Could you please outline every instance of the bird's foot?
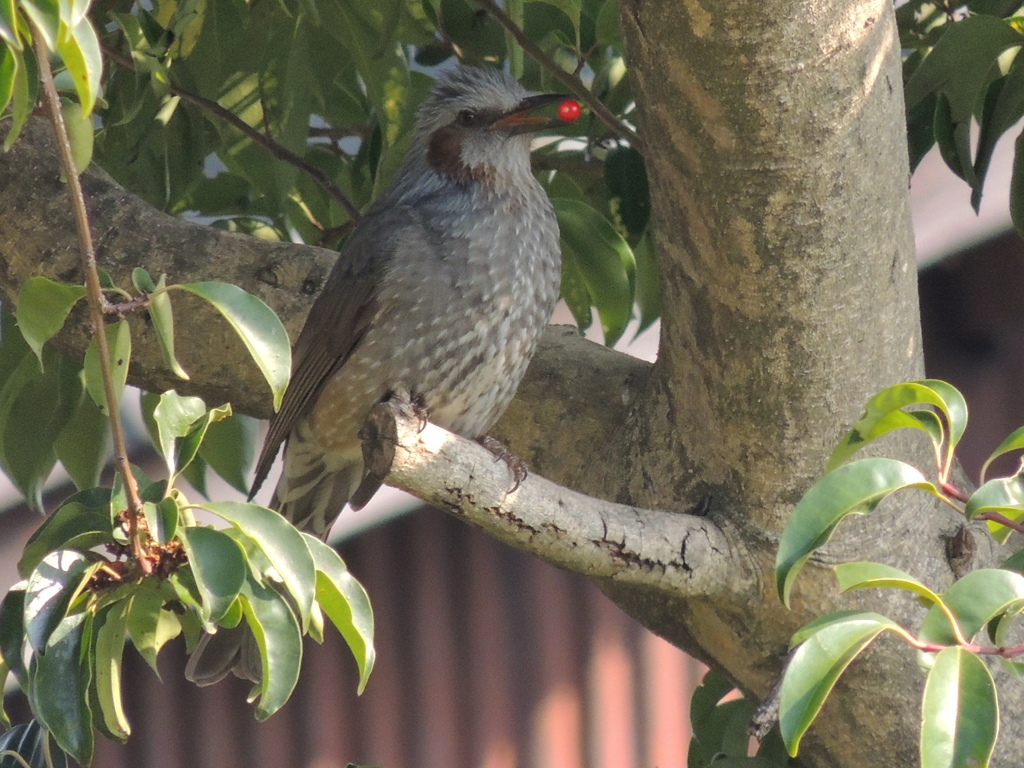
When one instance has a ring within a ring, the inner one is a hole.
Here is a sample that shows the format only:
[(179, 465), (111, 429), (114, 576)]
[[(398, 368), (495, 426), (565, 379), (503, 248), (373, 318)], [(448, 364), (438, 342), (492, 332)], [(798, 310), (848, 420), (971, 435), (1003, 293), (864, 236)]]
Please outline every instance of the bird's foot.
[(422, 396), (403, 389), (391, 391), (383, 398), (382, 402), (387, 402), (397, 406), (400, 411), (416, 418), (418, 423), (417, 432), (422, 432), (426, 427), (429, 421), (430, 412)]
[(529, 473), (526, 461), (510, 453), (500, 441), (488, 435), (484, 435), (477, 439), (480, 444), (495, 456), (495, 461), (503, 460), (513, 474), (514, 484), (508, 493), (516, 491)]

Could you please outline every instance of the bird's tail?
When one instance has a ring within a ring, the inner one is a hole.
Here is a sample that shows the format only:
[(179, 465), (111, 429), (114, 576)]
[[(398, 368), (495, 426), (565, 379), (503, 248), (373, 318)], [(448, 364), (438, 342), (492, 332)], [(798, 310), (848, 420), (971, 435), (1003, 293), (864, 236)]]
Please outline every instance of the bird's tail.
[(283, 471), (270, 504), (297, 528), (322, 538), (326, 537), (334, 521), (359, 487), (363, 476), (363, 460), (358, 444), (352, 455), (327, 454), (292, 439), (285, 451)]

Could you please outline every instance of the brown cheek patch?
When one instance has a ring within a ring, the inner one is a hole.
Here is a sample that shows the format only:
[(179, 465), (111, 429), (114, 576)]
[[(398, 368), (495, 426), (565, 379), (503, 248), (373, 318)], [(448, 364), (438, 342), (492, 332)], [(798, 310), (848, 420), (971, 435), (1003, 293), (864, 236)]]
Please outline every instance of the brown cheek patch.
[(462, 143), (465, 132), (453, 126), (446, 126), (434, 132), (429, 142), (426, 158), (428, 165), (438, 173), (461, 184), (473, 181), (488, 183), (493, 180), (494, 169), (484, 165), (472, 167), (467, 166), (462, 159)]

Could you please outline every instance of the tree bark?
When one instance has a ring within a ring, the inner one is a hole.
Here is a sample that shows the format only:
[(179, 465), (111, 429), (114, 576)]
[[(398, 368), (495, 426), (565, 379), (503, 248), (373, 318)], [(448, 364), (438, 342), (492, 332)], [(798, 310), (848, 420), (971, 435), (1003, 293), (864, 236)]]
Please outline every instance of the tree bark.
[[(400, 428), (390, 480), (524, 549), (593, 579), (628, 613), (693, 654), (721, 666), (749, 696), (765, 697), (779, 673), (791, 633), (811, 618), (842, 607), (871, 608), (915, 629), (924, 612), (910, 596), (885, 590), (840, 597), (828, 564), (844, 560), (877, 560), (905, 569), (939, 592), (953, 581), (943, 545), (963, 522), (954, 512), (912, 491), (841, 527), (839, 534), (797, 580), (791, 612), (776, 599), (772, 570), (778, 537), (795, 503), (821, 473), (831, 447), (877, 389), (922, 375), (898, 42), (890, 0), (744, 0), (728, 3), (621, 0), (621, 16), (650, 180), (663, 289), (662, 351), (653, 366), (586, 342), (565, 329), (550, 329), (516, 399), (494, 432), (534, 468), (521, 489), (508, 495), (506, 469), (452, 438)], [(294, 336), (335, 255), (321, 249), (255, 240), (181, 222), (151, 209), (93, 167), (84, 178), (101, 262), (122, 285), (140, 265), (175, 282), (215, 279), (230, 281), (261, 297), (281, 316)], [(883, 638), (847, 672), (802, 746), (801, 764), (811, 766), (916, 765), (922, 679), (913, 650)], [(0, 289), (8, 301), (33, 273), (76, 281), (75, 234), (45, 126), (32, 124), (0, 166)], [(174, 296), (182, 362), (193, 378), (180, 383), (165, 369), (150, 329), (138, 321), (131, 381), (151, 390), (173, 387), (267, 416), (270, 393), (230, 330), (198, 302)], [(931, 454), (923, 442), (901, 437), (886, 442), (885, 453), (927, 468)], [(1024, 733), (1004, 729), (997, 749), (1001, 765), (1016, 765), (1024, 753)], [(993, 565), (1004, 557), (979, 529), (973, 568)], [(64, 349), (82, 355), (85, 335), (80, 321), (57, 339)], [(537, 475), (623, 506), (598, 504), (543, 483)], [(1020, 711), (1019, 686), (1001, 686), (1004, 711)]]

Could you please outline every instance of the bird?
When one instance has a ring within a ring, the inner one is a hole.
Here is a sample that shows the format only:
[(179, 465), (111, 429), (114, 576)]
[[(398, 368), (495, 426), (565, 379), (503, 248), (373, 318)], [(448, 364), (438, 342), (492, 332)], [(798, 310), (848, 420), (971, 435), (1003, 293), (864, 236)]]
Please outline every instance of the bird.
[[(376, 493), (382, 481), (364, 470), (359, 434), (372, 408), (396, 393), (407, 395), (431, 422), (467, 438), (482, 439), (511, 401), (558, 300), (560, 289), (559, 230), (551, 201), (530, 168), (531, 133), (559, 123), (535, 114), (540, 108), (566, 99), (562, 94), (531, 94), (503, 70), (459, 65), (443, 72), (417, 112), (410, 147), (392, 183), (356, 224), (312, 307), (294, 347), (292, 373), (280, 410), (273, 416), (257, 464), (250, 500), (265, 480), (279, 450), (284, 445), (283, 470), (270, 504), (298, 528), (324, 539), (345, 505), (359, 509)], [(186, 676), (201, 684), (214, 683), (235, 667), (258, 666), (258, 657), (240, 661), (228, 638), (210, 671), (193, 654)]]

